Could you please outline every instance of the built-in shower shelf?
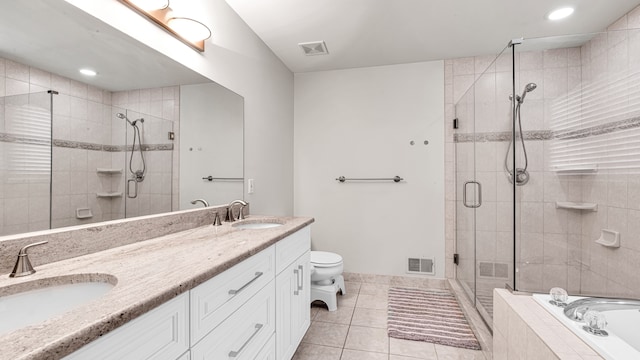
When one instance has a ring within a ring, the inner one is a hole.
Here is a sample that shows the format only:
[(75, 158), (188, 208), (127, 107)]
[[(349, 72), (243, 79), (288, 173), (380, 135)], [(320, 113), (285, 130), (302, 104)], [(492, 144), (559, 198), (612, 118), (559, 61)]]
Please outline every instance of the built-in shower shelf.
[(120, 168), (97, 168), (97, 170), (96, 170), (98, 174), (118, 174), (122, 173), (122, 169)]
[(556, 202), (556, 208), (561, 209), (583, 210), (590, 211), (597, 211), (597, 209), (598, 205), (594, 203), (587, 203), (567, 202)]
[(122, 197), (122, 192), (98, 192), (97, 194), (96, 192), (96, 197), (101, 198), (111, 198)]
[(553, 171), (560, 175), (588, 175), (597, 173), (598, 170), (597, 165), (586, 165), (584, 166), (557, 166), (553, 167)]

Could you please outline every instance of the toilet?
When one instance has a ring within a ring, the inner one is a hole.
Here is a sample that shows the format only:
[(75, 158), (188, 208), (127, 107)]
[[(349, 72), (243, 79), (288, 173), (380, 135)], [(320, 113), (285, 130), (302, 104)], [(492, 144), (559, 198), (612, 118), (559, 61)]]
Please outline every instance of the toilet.
[(342, 275), (343, 269), (343, 260), (341, 256), (334, 253), (322, 251), (311, 251), (310, 259), (311, 265), (311, 302), (318, 301), (324, 302), (327, 306), (329, 311), (337, 311), (337, 292), (340, 291), (344, 296), (346, 293), (344, 279)]

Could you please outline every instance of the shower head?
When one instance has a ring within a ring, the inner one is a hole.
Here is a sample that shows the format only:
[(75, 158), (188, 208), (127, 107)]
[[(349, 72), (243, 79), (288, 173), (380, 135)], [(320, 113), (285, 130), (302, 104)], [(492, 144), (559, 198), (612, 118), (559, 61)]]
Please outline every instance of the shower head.
[(127, 116), (123, 113), (116, 113), (116, 117), (126, 120), (130, 125), (135, 126), (136, 126), (136, 124), (139, 120), (142, 124), (144, 121), (144, 119), (142, 118), (137, 119), (133, 121), (130, 121)]
[(525, 87), (521, 96), (518, 98), (517, 99), (520, 104), (522, 104), (527, 93), (532, 91), (536, 89), (537, 87), (538, 86), (534, 83), (528, 83)]

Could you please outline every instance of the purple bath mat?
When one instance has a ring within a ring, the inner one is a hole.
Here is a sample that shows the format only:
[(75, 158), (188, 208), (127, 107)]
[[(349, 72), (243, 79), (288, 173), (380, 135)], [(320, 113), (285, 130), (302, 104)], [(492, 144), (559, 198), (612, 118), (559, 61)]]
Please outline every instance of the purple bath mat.
[(454, 295), (447, 291), (441, 290), (427, 290), (408, 288), (394, 288), (389, 289), (388, 322), (388, 333), (390, 337), (409, 340), (422, 341), (443, 345), (476, 350), (481, 350), (480, 346), (464, 315)]

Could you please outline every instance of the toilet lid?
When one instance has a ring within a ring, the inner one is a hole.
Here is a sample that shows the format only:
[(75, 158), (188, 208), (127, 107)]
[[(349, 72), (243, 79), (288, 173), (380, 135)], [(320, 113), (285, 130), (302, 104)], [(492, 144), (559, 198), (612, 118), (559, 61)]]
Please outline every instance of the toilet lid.
[(343, 260), (341, 256), (337, 254), (329, 252), (319, 251), (311, 251), (311, 263), (316, 267), (329, 267), (334, 266), (340, 264)]

